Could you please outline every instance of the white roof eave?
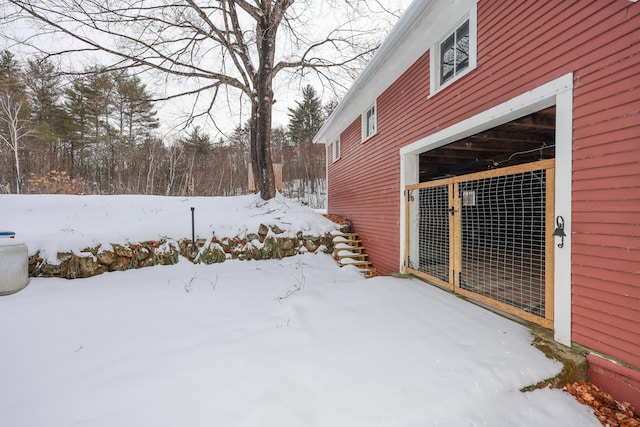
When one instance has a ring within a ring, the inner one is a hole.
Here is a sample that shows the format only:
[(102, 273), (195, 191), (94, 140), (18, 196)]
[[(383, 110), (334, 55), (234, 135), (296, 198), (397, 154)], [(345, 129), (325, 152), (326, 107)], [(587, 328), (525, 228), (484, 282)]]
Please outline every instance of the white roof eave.
[[(363, 112), (362, 107), (358, 105), (357, 100), (368, 103), (373, 103), (375, 97), (381, 93), (400, 76), (395, 73), (389, 73), (381, 84), (374, 88), (370, 87), (374, 76), (378, 76), (382, 70), (389, 65), (389, 59), (401, 54), (403, 50), (398, 48), (405, 40), (418, 20), (429, 8), (434, 0), (414, 0), (404, 13), (368, 64), (352, 85), (341, 101), (315, 136), (312, 142), (329, 144), (338, 138), (339, 134)], [(412, 53), (404, 51), (405, 55)]]

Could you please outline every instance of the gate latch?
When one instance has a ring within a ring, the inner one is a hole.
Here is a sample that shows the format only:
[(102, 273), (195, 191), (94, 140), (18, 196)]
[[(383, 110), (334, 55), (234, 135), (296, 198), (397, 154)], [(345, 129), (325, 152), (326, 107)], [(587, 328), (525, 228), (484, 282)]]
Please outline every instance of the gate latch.
[(561, 238), (561, 242), (556, 246), (561, 249), (564, 245), (564, 237), (566, 237), (566, 234), (564, 230), (564, 218), (561, 216), (557, 216), (556, 219), (556, 224), (557, 226), (554, 232), (553, 231), (553, 236)]
[(414, 197), (412, 191), (413, 190), (407, 190), (406, 193), (407, 197), (407, 201), (409, 202), (413, 202), (414, 201)]

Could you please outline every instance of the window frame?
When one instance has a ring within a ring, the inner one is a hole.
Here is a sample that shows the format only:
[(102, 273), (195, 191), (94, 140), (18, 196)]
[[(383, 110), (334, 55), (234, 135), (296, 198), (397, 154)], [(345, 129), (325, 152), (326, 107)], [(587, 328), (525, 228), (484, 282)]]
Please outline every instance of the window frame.
[[(368, 107), (361, 115), (361, 125), (362, 123), (361, 132), (362, 137), (361, 140), (363, 143), (372, 137), (377, 134), (378, 130), (377, 119), (378, 114), (377, 105), (377, 100), (373, 104)], [(373, 132), (369, 133), (370, 116), (373, 117)], [(368, 114), (373, 110), (372, 116)]]
[(341, 144), (340, 137), (338, 137), (332, 144), (332, 163), (334, 163), (341, 158)]
[[(432, 47), (430, 54), (430, 97), (432, 96), (477, 68), (477, 3), (474, 2), (472, 6), (465, 15), (458, 20), (454, 26), (450, 27), (448, 31), (443, 34)], [(442, 46), (449, 38), (454, 37), (454, 48), (456, 45), (456, 34), (466, 23), (468, 26), (468, 31), (469, 49), (466, 68), (457, 72), (453, 71), (455, 75), (442, 83)]]
[[(439, 48), (439, 85), (444, 85), (466, 71), (469, 67), (469, 20), (466, 20), (459, 26), (440, 43)], [(463, 39), (467, 38), (467, 45), (466, 60), (459, 58), (459, 53), (462, 48), (457, 49)], [(444, 71), (446, 62), (445, 57), (450, 51), (452, 55), (450, 69), (446, 74)], [(451, 45), (445, 48), (445, 44)]]

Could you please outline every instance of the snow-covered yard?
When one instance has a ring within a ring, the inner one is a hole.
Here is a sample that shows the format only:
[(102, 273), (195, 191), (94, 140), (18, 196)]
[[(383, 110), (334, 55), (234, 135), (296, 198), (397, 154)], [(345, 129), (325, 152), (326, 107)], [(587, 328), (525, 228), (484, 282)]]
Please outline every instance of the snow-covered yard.
[[(556, 374), (561, 367), (534, 348), (526, 328), (418, 280), (383, 277), (364, 279), (354, 267), (339, 268), (328, 254), (307, 254), (280, 260), (262, 261), (232, 261), (211, 265), (194, 265), (182, 259), (179, 264), (104, 274), (86, 280), (34, 279), (24, 291), (0, 298), (0, 425), (13, 427), (66, 426), (444, 426), (600, 426), (590, 410), (562, 391), (546, 389), (522, 394), (519, 389)], [(243, 198), (228, 201), (226, 217), (283, 216), (282, 206), (263, 210)], [(19, 199), (0, 196), (3, 228), (28, 229), (18, 215), (3, 215)], [(130, 220), (152, 228), (150, 216)], [(317, 224), (308, 226), (323, 229), (324, 218), (316, 214)], [(223, 223), (225, 215), (210, 213), (209, 217)], [(158, 206), (148, 212), (166, 210), (160, 197)], [(166, 234), (163, 223), (156, 223), (158, 234)], [(51, 208), (40, 205), (44, 221)], [(309, 221), (313, 214), (301, 212), (298, 217)], [(87, 222), (78, 214), (77, 229)], [(90, 205), (101, 198), (84, 199)], [(51, 229), (66, 228), (49, 222)]]
[(275, 225), (285, 231), (281, 236), (294, 236), (299, 231), (311, 235), (321, 235), (337, 228), (338, 226), (307, 207), (281, 196), (266, 202), (255, 195), (232, 197), (174, 197), (127, 195), (102, 196), (42, 195), (0, 195), (0, 230), (14, 231), (17, 238), (26, 242), (31, 256), (38, 250), (44, 259), (55, 263), (57, 252), (74, 251), (78, 253), (82, 249), (99, 245), (106, 247), (113, 243), (122, 244), (167, 238), (177, 240), (191, 237), (192, 225), (191, 208), (194, 208), (195, 237), (210, 239), (214, 234), (219, 238), (243, 237), (248, 233), (257, 233), (260, 224)]

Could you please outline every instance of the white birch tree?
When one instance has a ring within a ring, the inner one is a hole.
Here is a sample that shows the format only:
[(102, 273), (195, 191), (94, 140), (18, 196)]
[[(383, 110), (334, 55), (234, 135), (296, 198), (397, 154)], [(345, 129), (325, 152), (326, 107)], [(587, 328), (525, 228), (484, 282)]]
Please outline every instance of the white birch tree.
[(0, 142), (8, 146), (11, 150), (13, 154), (16, 173), (16, 194), (20, 194), (22, 185), (20, 166), (19, 150), (23, 139), (29, 135), (29, 122), (21, 118), (23, 107), (23, 100), (15, 96), (8, 90), (0, 90)]

